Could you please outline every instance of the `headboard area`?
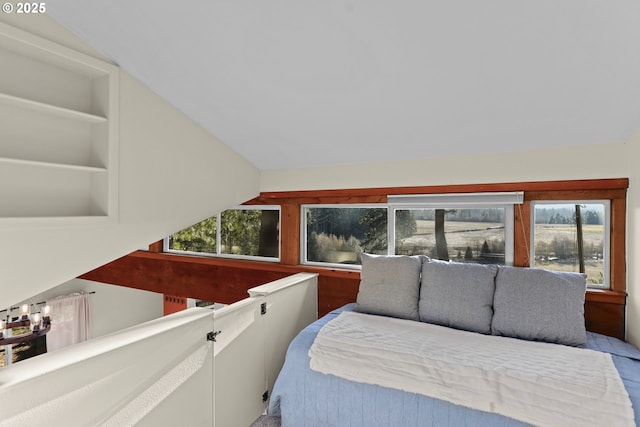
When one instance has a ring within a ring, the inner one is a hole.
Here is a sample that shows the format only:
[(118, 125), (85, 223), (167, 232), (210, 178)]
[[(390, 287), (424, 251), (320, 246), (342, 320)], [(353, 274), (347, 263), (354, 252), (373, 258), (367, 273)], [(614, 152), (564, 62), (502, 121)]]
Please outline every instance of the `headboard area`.
[(359, 311), (421, 321), (480, 333), (506, 336), (578, 346), (584, 345), (586, 330), (624, 339), (624, 304), (618, 304), (611, 292), (587, 290), (585, 274), (553, 271), (533, 268), (461, 263), (437, 261), (424, 256), (380, 256), (363, 254), (361, 278), (356, 299)]
[(586, 327), (588, 331), (599, 333), (625, 340), (625, 317), (626, 293), (607, 290), (587, 289), (584, 306)]

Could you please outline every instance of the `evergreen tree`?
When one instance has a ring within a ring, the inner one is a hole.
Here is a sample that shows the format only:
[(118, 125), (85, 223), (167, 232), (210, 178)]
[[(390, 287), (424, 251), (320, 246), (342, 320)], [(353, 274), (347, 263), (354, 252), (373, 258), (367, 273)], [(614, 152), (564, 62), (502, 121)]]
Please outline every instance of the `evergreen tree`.
[(359, 224), (363, 225), (365, 230), (363, 240), (361, 245), (364, 253), (386, 253), (388, 245), (387, 240), (387, 209), (367, 209), (363, 210), (363, 214), (359, 219)]
[(491, 252), (489, 248), (488, 242), (485, 240), (482, 245), (479, 258), (481, 262), (490, 262), (491, 260)]
[(468, 245), (465, 252), (464, 259), (467, 261), (472, 261), (473, 259), (473, 252), (471, 247), (469, 246)]
[(192, 226), (175, 233), (170, 237), (170, 247), (176, 250), (209, 253), (216, 254), (216, 217), (212, 216)]

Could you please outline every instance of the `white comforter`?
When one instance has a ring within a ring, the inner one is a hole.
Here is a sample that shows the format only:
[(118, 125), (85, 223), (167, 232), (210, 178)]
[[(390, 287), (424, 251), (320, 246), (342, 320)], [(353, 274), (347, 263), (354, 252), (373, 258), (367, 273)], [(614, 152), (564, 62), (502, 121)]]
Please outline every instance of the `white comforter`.
[(429, 396), (484, 411), (493, 412), (535, 425), (554, 426), (635, 426), (630, 400), (609, 354), (552, 344), (531, 342), (508, 338), (482, 335), (418, 322), (344, 311), (321, 330), (309, 351), (311, 369), (362, 383), (374, 384)]

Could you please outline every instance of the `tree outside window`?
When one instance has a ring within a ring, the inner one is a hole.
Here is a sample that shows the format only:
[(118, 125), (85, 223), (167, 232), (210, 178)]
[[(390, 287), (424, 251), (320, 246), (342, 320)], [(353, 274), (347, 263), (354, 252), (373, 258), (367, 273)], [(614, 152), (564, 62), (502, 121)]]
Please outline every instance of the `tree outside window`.
[(279, 207), (268, 207), (262, 206), (258, 208), (244, 207), (240, 209), (231, 209), (223, 211), (220, 215), (211, 217), (173, 234), (166, 239), (166, 250), (172, 252), (181, 252), (206, 255), (249, 257), (256, 257), (262, 259), (275, 260), (279, 258), (279, 249), (280, 212)]
[(572, 202), (536, 202), (533, 211), (534, 216), (532, 266), (542, 268), (559, 271), (581, 272), (587, 274), (587, 282), (589, 286), (602, 287), (606, 286), (608, 250), (607, 238), (609, 201)]
[(361, 264), (361, 253), (382, 254), (387, 254), (387, 207), (305, 207), (304, 212), (306, 220), (306, 262), (316, 262), (336, 264)]

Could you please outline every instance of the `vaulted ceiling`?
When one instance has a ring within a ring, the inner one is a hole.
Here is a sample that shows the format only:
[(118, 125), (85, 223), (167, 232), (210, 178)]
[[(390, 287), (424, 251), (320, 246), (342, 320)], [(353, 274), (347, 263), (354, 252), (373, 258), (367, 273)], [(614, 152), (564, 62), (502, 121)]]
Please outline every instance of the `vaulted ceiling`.
[(422, 158), (474, 153), (613, 142), (627, 139), (640, 128), (640, 3), (634, 0), (607, 2), (600, 0), (396, 0), (392, 1), (338, 0), (199, 0), (170, 1), (162, 0), (57, 0), (48, 3), (46, 12), (261, 169), (273, 169)]

